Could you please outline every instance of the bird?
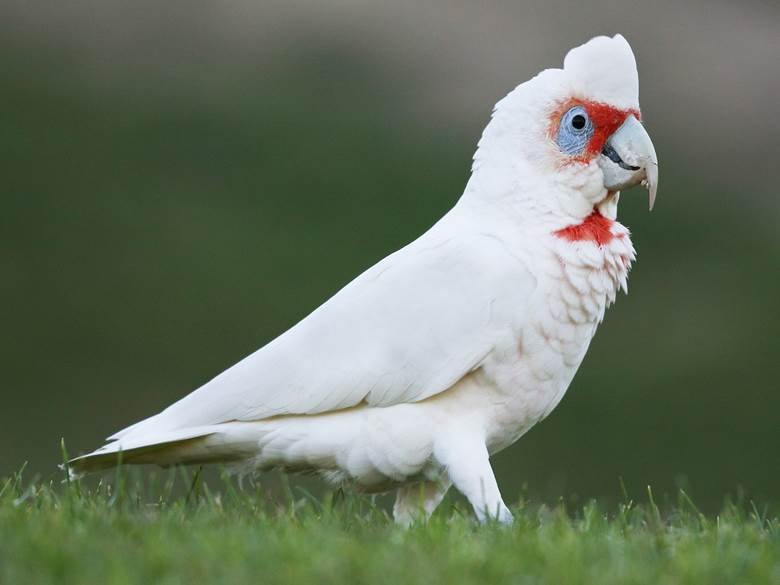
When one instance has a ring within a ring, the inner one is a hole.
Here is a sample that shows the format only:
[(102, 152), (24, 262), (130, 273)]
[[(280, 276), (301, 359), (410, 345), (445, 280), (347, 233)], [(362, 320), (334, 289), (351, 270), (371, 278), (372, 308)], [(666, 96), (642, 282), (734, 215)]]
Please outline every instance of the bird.
[(548, 415), (563, 398), (607, 309), (621, 289), (627, 292), (627, 275), (636, 255), (628, 229), (616, 220), (620, 191), (640, 184), (648, 189), (651, 210), (658, 186), (658, 158), (640, 117), (637, 64), (631, 46), (622, 35), (595, 37), (567, 52), (561, 68), (548, 68), (513, 89), (497, 103), (476, 147), (470, 175), (461, 197), (428, 231), (363, 272), (293, 327), (167, 408), (108, 437), (106, 445), (67, 462), (70, 474), (81, 475), (123, 464), (175, 465), (220, 463), (245, 474), (271, 470), (317, 474), (330, 483), (370, 494), (397, 490), (392, 516), (402, 526), (427, 520), (452, 486), (465, 496), (479, 522), (512, 523), (513, 515), (502, 498), (490, 460)]

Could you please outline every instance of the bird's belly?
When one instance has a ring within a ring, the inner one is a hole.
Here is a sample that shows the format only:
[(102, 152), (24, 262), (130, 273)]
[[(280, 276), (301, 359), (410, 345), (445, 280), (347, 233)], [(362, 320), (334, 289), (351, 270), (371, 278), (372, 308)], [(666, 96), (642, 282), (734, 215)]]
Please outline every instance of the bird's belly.
[(419, 403), (398, 405), (384, 408), (362, 406), (324, 414), (301, 416), (286, 416), (256, 422), (234, 423), (231, 433), (248, 435), (256, 444), (254, 452), (242, 466), (262, 470), (278, 468), (293, 472), (317, 473), (333, 484), (346, 484), (367, 492), (384, 491), (396, 485), (425, 478), (434, 479), (441, 473), (431, 458), (435, 436), (427, 409)]
[(237, 422), (226, 424), (226, 432), (230, 438), (212, 440), (230, 440), (245, 445), (254, 444), (253, 451), (242, 465), (250, 469), (282, 468), (288, 471), (316, 472), (334, 484), (344, 484), (368, 492), (384, 491), (398, 485), (423, 479), (436, 480), (445, 472), (434, 456), (437, 442), (465, 433), (485, 434), (492, 452), (495, 441), (506, 442), (518, 436), (518, 429), (528, 430), (551, 401), (538, 386), (525, 395), (523, 407), (507, 399), (506, 395), (490, 382), (481, 369), (467, 375), (447, 391), (420, 402), (383, 407), (362, 406), (324, 414), (301, 416), (286, 416), (254, 422)]
[(544, 289), (547, 293), (534, 304), (533, 317), (527, 320), (520, 330), (507, 335), (503, 344), (495, 349), (478, 373), (484, 391), (493, 393), (495, 406), (488, 428), (488, 447), (491, 452), (496, 452), (510, 445), (538, 422), (545, 418), (560, 402), (582, 362), (609, 300), (609, 295), (601, 291), (588, 291), (587, 295), (574, 295), (568, 283), (552, 280)]
[(574, 266), (555, 257), (552, 273), (540, 276), (539, 297), (532, 301), (518, 330), (508, 326), (505, 333), (481, 366), (464, 377), (448, 390), (419, 402), (383, 407), (360, 406), (324, 414), (280, 417), (253, 422), (231, 423), (228, 439), (253, 446), (247, 460), (250, 467), (260, 469), (279, 467), (293, 471), (315, 471), (335, 483), (347, 483), (366, 491), (383, 491), (396, 485), (425, 478), (435, 479), (444, 472), (434, 457), (436, 442), (459, 433), (472, 432), (484, 435), (489, 452), (494, 453), (510, 445), (553, 410), (562, 398), (583, 359), (606, 307), (613, 299), (617, 285), (625, 275), (590, 265)]
[(598, 325), (604, 317), (605, 310), (614, 300), (619, 288), (626, 288), (627, 275), (634, 253), (627, 230), (615, 222), (612, 226), (612, 238), (605, 244), (587, 241), (574, 243), (552, 236), (538, 252), (535, 272), (538, 282), (536, 295), (519, 320), (523, 326), (507, 333), (503, 344), (494, 351), (483, 366), (481, 373), (483, 389), (494, 391), (496, 407), (489, 425), (488, 446), (492, 453), (505, 448), (552, 411), (562, 398), (583, 359)]
[(515, 345), (490, 359), (477, 375), (485, 392), (493, 394), (493, 408), (487, 426), (487, 440), (489, 452), (495, 453), (512, 444), (537, 423), (546, 417), (561, 401), (585, 355), (595, 327), (572, 326), (565, 334), (571, 338), (565, 342), (549, 336), (541, 326), (528, 329)]
[(484, 434), (489, 452), (494, 453), (510, 445), (552, 410), (562, 397), (586, 351), (593, 329), (573, 326), (571, 342), (562, 345), (552, 342), (540, 327), (534, 327), (508, 348), (498, 348), (481, 368), (467, 375), (447, 391), (420, 402), (383, 407), (361, 406), (325, 414), (281, 417), (254, 422), (229, 423), (231, 440), (256, 445), (246, 463), (250, 469), (282, 468), (288, 471), (316, 472), (334, 484), (346, 484), (367, 492), (383, 491), (398, 485), (422, 479), (436, 479), (444, 472), (433, 456), (437, 442), (448, 435), (469, 432)]

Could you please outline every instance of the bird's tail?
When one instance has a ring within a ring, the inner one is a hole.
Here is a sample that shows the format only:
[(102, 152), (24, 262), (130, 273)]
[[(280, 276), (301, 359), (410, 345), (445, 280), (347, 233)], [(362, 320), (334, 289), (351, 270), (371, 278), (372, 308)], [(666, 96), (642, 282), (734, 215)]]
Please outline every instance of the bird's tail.
[(68, 460), (67, 467), (72, 476), (77, 476), (111, 468), (120, 464), (156, 464), (164, 467), (180, 464), (198, 464), (216, 462), (242, 461), (253, 454), (252, 443), (245, 440), (241, 435), (232, 432), (229, 424), (180, 429), (151, 435), (144, 433), (133, 433), (113, 441), (94, 451)]

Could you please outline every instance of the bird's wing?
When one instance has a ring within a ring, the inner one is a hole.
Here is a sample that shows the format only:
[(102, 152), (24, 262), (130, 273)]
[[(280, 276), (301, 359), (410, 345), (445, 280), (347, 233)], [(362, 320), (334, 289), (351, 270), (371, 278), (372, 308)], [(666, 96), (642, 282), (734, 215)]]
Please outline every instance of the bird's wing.
[(321, 413), (350, 407), (363, 403), (380, 406), (419, 401), (446, 390), (481, 363), (511, 324), (512, 316), (520, 316), (536, 282), (520, 260), (511, 255), (499, 238), (478, 234), (454, 236), (436, 226), (424, 236), (370, 268), (291, 329), (157, 415), (112, 436), (112, 440), (137, 431), (160, 431), (233, 421), (259, 420), (278, 415)]

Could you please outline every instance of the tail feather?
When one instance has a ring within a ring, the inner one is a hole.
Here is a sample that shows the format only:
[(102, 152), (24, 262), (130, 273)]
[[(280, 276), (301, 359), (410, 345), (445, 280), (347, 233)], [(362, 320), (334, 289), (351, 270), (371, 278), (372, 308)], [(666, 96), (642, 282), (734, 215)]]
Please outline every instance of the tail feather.
[(222, 462), (229, 463), (245, 460), (256, 454), (258, 433), (250, 425), (239, 423), (221, 423), (223, 424), (179, 429), (171, 431), (146, 434), (140, 427), (132, 433), (122, 433), (122, 437), (92, 452), (71, 459), (68, 463), (68, 468), (71, 473), (77, 476), (114, 467), (119, 464), (156, 464), (164, 467), (180, 464), (196, 464)]
[(69, 470), (76, 475), (98, 471), (110, 468), (120, 464), (134, 464), (153, 463), (165, 466), (181, 463), (194, 463), (199, 461), (189, 460), (203, 454), (198, 447), (198, 443), (204, 443), (207, 438), (214, 433), (214, 429), (208, 428), (199, 429), (184, 429), (144, 439), (140, 438), (130, 441), (118, 440), (111, 442), (92, 452), (71, 459), (68, 463)]

